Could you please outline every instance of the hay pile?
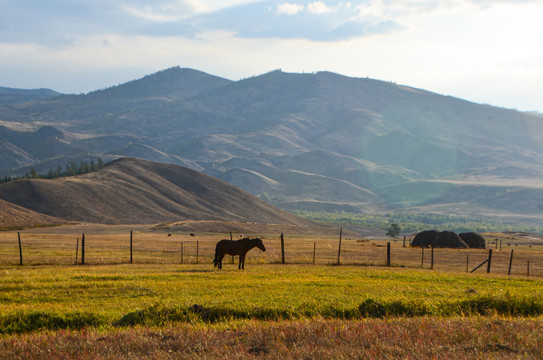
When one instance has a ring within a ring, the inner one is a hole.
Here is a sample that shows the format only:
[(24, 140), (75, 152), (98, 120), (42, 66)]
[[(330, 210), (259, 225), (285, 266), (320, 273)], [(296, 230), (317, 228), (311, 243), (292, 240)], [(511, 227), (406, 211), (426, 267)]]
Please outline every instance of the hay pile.
[(473, 248), (486, 249), (486, 242), (482, 236), (474, 232), (468, 233), (463, 233), (459, 235), (453, 232), (447, 231), (426, 230), (417, 234), (411, 243), (411, 247), (423, 247), (446, 248)]

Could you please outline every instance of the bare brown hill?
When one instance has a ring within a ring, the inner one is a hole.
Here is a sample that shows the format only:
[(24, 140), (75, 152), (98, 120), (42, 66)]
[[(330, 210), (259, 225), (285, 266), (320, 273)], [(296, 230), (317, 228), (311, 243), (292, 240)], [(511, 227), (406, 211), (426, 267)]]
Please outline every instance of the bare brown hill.
[(59, 218), (56, 218), (42, 214), (8, 202), (0, 199), (0, 229), (14, 229), (26, 227), (53, 225), (58, 225), (67, 223), (67, 221)]
[(0, 185), (0, 198), (28, 209), (51, 216), (73, 221), (113, 224), (149, 224), (174, 221), (192, 220), (245, 221), (252, 222), (307, 226), (314, 225), (308, 221), (276, 208), (261, 200), (223, 181), (197, 171), (175, 165), (158, 163), (132, 158), (122, 158), (111, 162), (98, 171), (88, 174), (51, 180), (37, 179), (23, 180)]

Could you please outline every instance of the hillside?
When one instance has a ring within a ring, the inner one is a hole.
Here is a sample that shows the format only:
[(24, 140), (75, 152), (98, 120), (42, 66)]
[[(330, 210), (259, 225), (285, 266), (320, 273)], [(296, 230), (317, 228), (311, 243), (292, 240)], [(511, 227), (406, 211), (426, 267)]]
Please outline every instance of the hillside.
[(0, 154), (3, 154), (0, 158), (0, 168), (8, 169), (13, 168), (18, 168), (34, 162), (36, 160), (29, 154), (23, 150), (19, 147), (1, 138), (0, 139)]
[(67, 224), (66, 220), (45, 215), (5, 201), (0, 198), (0, 230), (5, 229), (14, 229), (28, 227), (54, 225)]
[(310, 222), (278, 209), (227, 183), (196, 171), (175, 165), (163, 164), (130, 158), (123, 158), (111, 162), (98, 171), (78, 176), (46, 180), (40, 179), (22, 180), (0, 185), (0, 198), (13, 204), (50, 216), (72, 221), (112, 224), (147, 224), (188, 220), (207, 220), (270, 223), (290, 225), (311, 226)]
[(24, 103), (45, 100), (61, 94), (49, 89), (36, 89), (32, 90), (22, 89), (17, 89), (4, 87), (0, 87), (0, 105), (15, 104), (20, 103)]
[[(189, 69), (171, 68), (119, 86), (83, 95), (67, 95), (30, 103), (0, 106), (0, 119), (12, 128), (0, 127), (0, 137), (12, 145), (7, 163), (38, 167), (55, 159), (64, 166), (63, 158), (87, 155), (106, 157), (130, 156), (187, 166), (224, 180), (287, 210), (306, 210), (378, 212), (405, 211), (433, 211), (482, 217), (500, 217), (509, 221), (526, 221), (543, 224), (543, 191), (539, 185), (543, 180), (543, 116), (483, 105), (406, 86), (365, 78), (351, 78), (328, 72), (294, 74), (277, 71), (237, 81), (231, 81)], [(22, 171), (4, 167), (0, 175)], [(34, 131), (14, 130), (16, 124), (23, 128)]]

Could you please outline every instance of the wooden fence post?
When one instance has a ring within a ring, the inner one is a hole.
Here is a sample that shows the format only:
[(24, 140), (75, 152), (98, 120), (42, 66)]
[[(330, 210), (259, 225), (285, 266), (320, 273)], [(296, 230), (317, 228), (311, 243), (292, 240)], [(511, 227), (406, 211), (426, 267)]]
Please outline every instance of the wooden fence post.
[(433, 270), (434, 264), (434, 248), (432, 245), (431, 250), (431, 265), (432, 266), (429, 268)]
[(181, 260), (181, 264), (183, 264), (184, 260), (183, 259), (183, 242), (181, 242), (180, 247)]
[[(235, 257), (233, 254), (231, 258), (231, 263), (234, 264), (235, 262)], [(232, 242), (233, 238), (232, 233), (230, 230), (230, 239)]]
[(508, 275), (511, 275), (512, 264), (514, 251), (513, 248), (511, 251), (509, 265), (508, 271)]
[(403, 246), (405, 249), (406, 245), (406, 237), (404, 234), (403, 239)]
[(199, 262), (199, 242), (197, 239), (196, 250), (196, 264), (200, 263)]
[(83, 232), (82, 236), (81, 251), (81, 264), (84, 265), (85, 263), (85, 235)]
[(469, 272), (469, 254), (467, 254), (466, 257), (466, 272)]
[(134, 263), (133, 262), (133, 233), (134, 232), (130, 231), (130, 264)]
[(285, 264), (285, 256), (284, 241), (284, 237), (282, 232), (280, 236), (281, 242), (281, 248), (282, 260), (282, 264)]
[(528, 259), (527, 264), (527, 276), (530, 276), (530, 262)]
[(340, 228), (339, 245), (338, 250), (337, 265), (340, 265), (341, 246), (342, 238), (342, 228)]
[(489, 249), (489, 254), (487, 266), (487, 273), (490, 273), (491, 268), (492, 254), (492, 249)]
[(18, 244), (19, 248), (20, 262), (21, 267), (23, 264), (22, 246), (20, 234), (18, 231)]
[(391, 265), (391, 243), (389, 242), (387, 242), (387, 267), (390, 267)]
[(313, 257), (313, 265), (315, 265), (316, 257), (316, 242), (314, 242)]

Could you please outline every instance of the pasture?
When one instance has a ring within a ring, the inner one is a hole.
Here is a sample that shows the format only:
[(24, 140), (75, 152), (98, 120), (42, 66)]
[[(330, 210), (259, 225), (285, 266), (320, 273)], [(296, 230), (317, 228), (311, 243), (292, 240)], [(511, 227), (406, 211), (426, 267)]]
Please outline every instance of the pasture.
[[(73, 228), (62, 227), (55, 229), (37, 229), (21, 233), (25, 265), (18, 266), (18, 248), (14, 245), (17, 233), (0, 232), (0, 358), (76, 358), (237, 358), (241, 357), (280, 358), (519, 358), (537, 359), (543, 357), (543, 283), (539, 276), (504, 275), (497, 260), (495, 271), (466, 273), (464, 263), (436, 262), (433, 270), (421, 266), (420, 249), (403, 249), (401, 242), (393, 243), (392, 254), (399, 254), (390, 267), (385, 266), (385, 241), (352, 239), (342, 242), (341, 266), (330, 266), (337, 261), (337, 239), (303, 236), (285, 239), (286, 264), (282, 264), (279, 237), (264, 236), (265, 254), (255, 249), (247, 254), (246, 270), (240, 271), (225, 258), (223, 270), (214, 269), (211, 263), (213, 244), (225, 235), (199, 234), (195, 236), (147, 232), (142, 228), (134, 230), (133, 264), (129, 264), (127, 227), (101, 227), (85, 229), (88, 249), (86, 265), (75, 265), (75, 242)], [(537, 264), (541, 256), (539, 248), (515, 249)], [(314, 243), (322, 253), (313, 264)], [(408, 262), (409, 257), (399, 251), (411, 251), (415, 260)], [(468, 250), (454, 250), (462, 260)], [(181, 241), (184, 245), (182, 265), (180, 248)], [(473, 252), (473, 265), (480, 260)]]
[[(214, 257), (215, 245), (221, 239), (229, 238), (229, 234), (198, 233), (193, 237), (187, 233), (173, 233), (150, 231), (144, 226), (75, 225), (56, 228), (27, 230), (21, 233), (23, 265), (67, 265), (81, 263), (82, 234), (85, 233), (85, 265), (109, 265), (131, 263), (130, 233), (132, 230), (132, 264), (210, 264)], [(390, 267), (421, 268), (432, 268), (432, 253), (430, 249), (411, 248), (403, 244), (403, 239), (371, 239), (343, 236), (339, 260), (341, 265), (375, 266), (380, 267), (387, 264), (387, 241), (391, 244)], [(486, 236), (493, 251), (491, 274), (507, 275), (511, 264), (511, 275), (518, 276), (543, 277), (543, 241), (510, 234), (491, 234)], [(339, 229), (337, 235), (301, 235), (284, 233), (285, 264), (297, 264), (333, 265), (338, 263)], [(432, 269), (450, 272), (469, 272), (488, 258), (488, 250), (472, 249), (434, 249)], [(247, 264), (276, 264), (282, 262), (280, 234), (245, 234), (251, 237), (261, 237), (268, 251), (253, 250), (247, 257)], [(0, 265), (17, 265), (20, 260), (17, 232), (0, 232)], [(483, 273), (488, 269), (485, 265), (475, 273)], [(233, 234), (233, 239), (238, 239), (241, 234)], [(229, 263), (227, 255), (224, 260), (225, 265)], [(511, 260), (512, 249), (514, 253)]]

